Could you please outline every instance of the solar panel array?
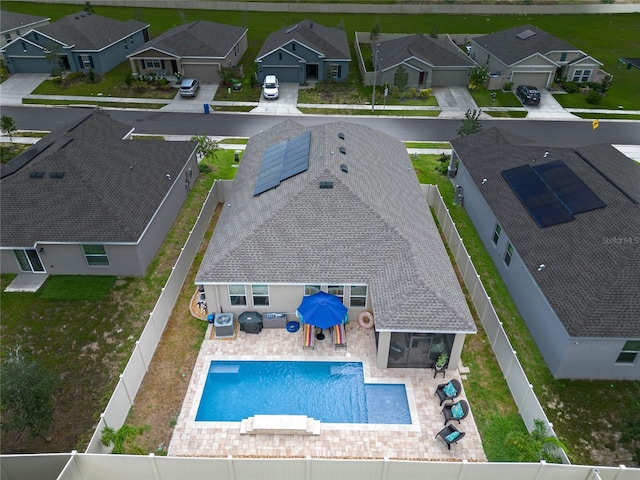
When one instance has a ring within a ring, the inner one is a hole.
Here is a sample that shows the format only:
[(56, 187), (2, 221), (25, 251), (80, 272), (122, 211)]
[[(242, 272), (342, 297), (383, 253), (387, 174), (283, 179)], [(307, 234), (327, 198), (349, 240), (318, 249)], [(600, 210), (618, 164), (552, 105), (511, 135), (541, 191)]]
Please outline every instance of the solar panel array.
[(263, 158), (254, 189), (253, 195), (256, 196), (266, 191), (276, 187), (283, 181), (307, 170), (309, 163), (310, 139), (310, 131), (305, 133), (293, 139), (276, 144), (266, 149)]
[(536, 222), (541, 228), (573, 220), (575, 214), (607, 206), (562, 160), (560, 160), (534, 166), (525, 165), (502, 171), (502, 175)]

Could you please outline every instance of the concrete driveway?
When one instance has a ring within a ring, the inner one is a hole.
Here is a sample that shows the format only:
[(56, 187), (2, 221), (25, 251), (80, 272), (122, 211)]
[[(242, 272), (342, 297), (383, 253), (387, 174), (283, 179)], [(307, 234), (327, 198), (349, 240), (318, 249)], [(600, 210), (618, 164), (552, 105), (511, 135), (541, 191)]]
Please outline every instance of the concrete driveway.
[(565, 119), (576, 119), (577, 117), (568, 112), (561, 106), (550, 92), (544, 88), (540, 89), (541, 97), (540, 105), (522, 105), (527, 111), (527, 119), (542, 119), (546, 120)]
[(279, 98), (275, 100), (266, 100), (261, 94), (259, 105), (255, 108), (251, 110), (251, 113), (283, 115), (303, 115), (297, 108), (298, 91), (299, 85), (295, 83), (281, 83), (279, 86)]
[(185, 112), (195, 112), (204, 113), (204, 104), (210, 105), (218, 89), (218, 83), (214, 84), (201, 84), (199, 91), (195, 97), (181, 97), (178, 90), (173, 100), (167, 105), (159, 109), (162, 111)]
[(468, 109), (478, 109), (477, 105), (468, 90), (467, 86), (453, 86), (449, 87), (434, 87), (432, 90), (442, 110), (438, 118), (457, 118), (462, 119)]
[(48, 74), (13, 74), (4, 82), (0, 86), (0, 104), (5, 105), (22, 105), (22, 98), (30, 94), (45, 80), (51, 76)]

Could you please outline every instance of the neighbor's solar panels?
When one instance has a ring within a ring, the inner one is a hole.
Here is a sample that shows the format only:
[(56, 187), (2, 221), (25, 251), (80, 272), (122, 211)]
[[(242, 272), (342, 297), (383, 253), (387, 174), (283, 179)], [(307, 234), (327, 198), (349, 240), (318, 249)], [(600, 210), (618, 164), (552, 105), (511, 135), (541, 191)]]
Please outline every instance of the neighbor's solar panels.
[(524, 31), (518, 34), (517, 33), (517, 38), (519, 38), (521, 40), (525, 40), (531, 37), (536, 35), (536, 32), (533, 31), (529, 29), (528, 29)]
[(281, 181), (294, 176), (307, 170), (309, 163), (310, 139), (310, 131), (305, 133), (293, 139), (279, 143), (270, 147), (265, 151), (254, 189), (253, 195), (256, 196), (279, 185)]
[(502, 171), (503, 176), (539, 226), (543, 228), (549, 226), (573, 220), (575, 214), (602, 207), (606, 205), (563, 161), (559, 160), (534, 166), (526, 165)]

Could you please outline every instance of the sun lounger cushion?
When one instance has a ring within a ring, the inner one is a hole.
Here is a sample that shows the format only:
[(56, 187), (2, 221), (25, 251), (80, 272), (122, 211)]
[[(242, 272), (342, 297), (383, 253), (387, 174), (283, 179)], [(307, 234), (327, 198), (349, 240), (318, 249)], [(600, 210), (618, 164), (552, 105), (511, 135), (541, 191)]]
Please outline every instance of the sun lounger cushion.
[(454, 431), (445, 437), (446, 441), (449, 442), (453, 442), (453, 441), (460, 436), (460, 432), (458, 431)]
[(303, 332), (304, 334), (304, 346), (307, 347), (312, 347), (314, 344), (314, 336), (313, 338), (314, 329), (312, 325), (306, 324), (305, 323)]
[(337, 345), (341, 345), (345, 343), (344, 334), (344, 330), (342, 325), (336, 325), (334, 328), (334, 343)]
[(450, 381), (444, 388), (443, 390), (446, 395), (450, 397), (455, 397), (457, 393), (457, 391), (456, 389)]
[(465, 414), (464, 413), (461, 403), (457, 403), (451, 407), (451, 413), (454, 419), (463, 418), (461, 417)]

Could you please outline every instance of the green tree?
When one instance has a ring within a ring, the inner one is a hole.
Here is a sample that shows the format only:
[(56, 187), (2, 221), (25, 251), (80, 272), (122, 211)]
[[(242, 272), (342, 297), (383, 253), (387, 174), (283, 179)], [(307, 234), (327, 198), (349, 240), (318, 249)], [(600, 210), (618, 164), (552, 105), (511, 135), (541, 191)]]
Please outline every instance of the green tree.
[(484, 86), (489, 76), (489, 71), (487, 66), (477, 67), (471, 68), (470, 74), (469, 89), (474, 90)]
[(104, 427), (101, 436), (101, 440), (104, 446), (112, 446), (111, 454), (119, 454), (144, 455), (147, 453), (139, 444), (135, 443), (135, 439), (151, 428), (147, 425), (139, 427), (130, 426), (125, 424), (116, 430), (110, 427)]
[(468, 109), (465, 114), (465, 117), (462, 121), (462, 126), (457, 130), (458, 135), (462, 136), (471, 134), (476, 133), (482, 130), (482, 126), (479, 118), (482, 112), (480, 109)]
[(406, 89), (408, 82), (408, 74), (405, 68), (401, 64), (397, 69), (394, 78), (394, 83), (397, 87), (400, 92), (402, 92)]
[(7, 116), (3, 115), (0, 120), (0, 129), (2, 133), (9, 136), (11, 143), (13, 140), (13, 134), (16, 132), (17, 128), (16, 124), (12, 117)]
[(85, 12), (92, 13), (94, 12), (93, 7), (90, 2), (91, 1), (86, 1), (83, 11), (84, 10)]
[(505, 440), (505, 447), (516, 450), (517, 461), (522, 462), (538, 462), (543, 459), (549, 463), (561, 463), (560, 457), (555, 453), (558, 448), (566, 451), (566, 446), (556, 437), (549, 434), (548, 428), (543, 420), (539, 419), (534, 419), (534, 428), (531, 432), (527, 433), (520, 431), (512, 431), (507, 434)]
[(430, 37), (436, 39), (439, 37), (438, 30), (436, 26), (433, 26), (430, 32)]
[(232, 85), (233, 81), (233, 80), (236, 76), (237, 72), (235, 68), (233, 67), (221, 67), (219, 71), (219, 75), (224, 85)]
[(198, 144), (196, 148), (196, 154), (199, 160), (203, 158), (208, 157), (217, 158), (217, 153), (220, 148), (218, 142), (203, 134), (191, 137), (191, 141), (193, 141)]
[(41, 367), (37, 361), (27, 358), (18, 347), (10, 350), (0, 366), (0, 373), (2, 380), (2, 392), (0, 404), (2, 409), (2, 429), (15, 434), (14, 443), (19, 443), (24, 433), (28, 432), (30, 441), (37, 436), (44, 437), (48, 430), (54, 418), (54, 396), (55, 380), (53, 375)]
[(380, 26), (380, 21), (377, 17), (375, 23), (370, 32), (370, 39), (373, 43), (379, 36), (381, 27)]

